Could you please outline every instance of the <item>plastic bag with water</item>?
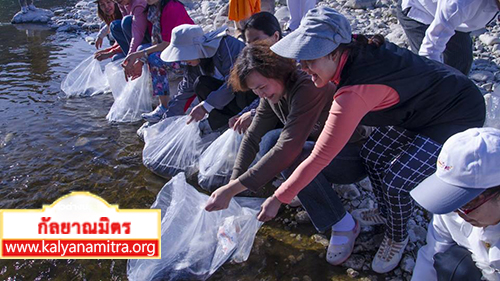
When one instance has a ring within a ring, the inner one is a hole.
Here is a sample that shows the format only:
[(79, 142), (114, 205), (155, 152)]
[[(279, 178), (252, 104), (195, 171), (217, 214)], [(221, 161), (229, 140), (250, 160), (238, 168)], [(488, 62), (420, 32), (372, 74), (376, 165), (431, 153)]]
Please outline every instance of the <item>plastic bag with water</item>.
[(152, 259), (128, 260), (127, 273), (130, 280), (206, 280), (222, 265), (227, 261), (240, 263), (248, 259), (256, 233), (262, 224), (255, 218), (264, 199), (258, 198), (249, 198), (241, 197), (231, 200), (229, 207), (223, 211), (208, 212), (203, 209), (209, 197), (199, 192), (193, 187), (186, 183), (184, 173), (176, 176), (163, 187), (151, 209), (161, 209), (161, 260)]
[(101, 68), (99, 61), (95, 59), (93, 55), (83, 61), (70, 72), (67, 75), (61, 83), (61, 90), (65, 93), (67, 97), (84, 96), (91, 96), (110, 91), (108, 81)]
[(198, 169), (198, 161), (204, 147), (200, 136), (200, 132), (197, 121), (186, 125), (189, 116), (177, 116), (164, 119), (156, 124), (145, 129), (144, 134), (143, 164), (152, 171), (157, 174), (164, 177), (172, 177), (180, 172), (184, 172), (188, 175), (194, 174)]
[(150, 112), (152, 109), (152, 92), (151, 77), (147, 65), (143, 65), (142, 74), (138, 79), (126, 82), (123, 68), (121, 65), (122, 61), (108, 63), (105, 68), (105, 73), (109, 83), (114, 100), (114, 102), (106, 117), (109, 121), (116, 122), (135, 122), (143, 119), (140, 114)]
[(243, 138), (243, 135), (231, 129), (229, 129), (214, 141), (203, 153), (200, 158), (199, 167), (198, 182), (200, 186), (211, 193), (219, 187), (228, 183), (230, 179), (238, 151)]
[(484, 95), (484, 97), (486, 105), (486, 118), (485, 122), (484, 127), (493, 127), (497, 129), (500, 129), (500, 84), (496, 84), (498, 85), (495, 85), (495, 91), (490, 94), (488, 94)]

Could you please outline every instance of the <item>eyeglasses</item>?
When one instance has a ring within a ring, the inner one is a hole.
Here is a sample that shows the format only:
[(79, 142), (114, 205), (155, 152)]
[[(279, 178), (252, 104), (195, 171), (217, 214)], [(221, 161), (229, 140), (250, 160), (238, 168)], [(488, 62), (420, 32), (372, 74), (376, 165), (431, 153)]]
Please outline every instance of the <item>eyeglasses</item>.
[(467, 215), (469, 214), (493, 198), (498, 195), (498, 192), (494, 192), (494, 193), (485, 198), (477, 204), (475, 206), (471, 207), (467, 206), (468, 204), (462, 207), (457, 209), (456, 212), (459, 212), (465, 215)]

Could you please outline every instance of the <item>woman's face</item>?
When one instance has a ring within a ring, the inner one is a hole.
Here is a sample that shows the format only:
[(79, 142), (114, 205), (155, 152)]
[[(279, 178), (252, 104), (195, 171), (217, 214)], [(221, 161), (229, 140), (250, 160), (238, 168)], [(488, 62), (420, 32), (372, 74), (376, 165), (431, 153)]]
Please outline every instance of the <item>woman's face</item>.
[[(500, 195), (496, 194), (498, 195), (493, 198), (485, 202), (476, 209), (466, 215), (460, 212), (457, 212), (460, 217), (469, 223), (476, 227), (486, 227), (491, 225), (495, 225), (500, 223)], [(479, 198), (474, 200), (465, 206), (471, 205), (472, 207), (476, 202), (476, 206), (479, 202), (480, 205), (481, 198)]]
[(254, 70), (247, 76), (246, 81), (247, 86), (260, 98), (268, 99), (271, 103), (276, 104), (284, 94), (284, 85), (281, 81), (271, 78), (267, 78), (262, 75), (258, 72)]
[(271, 45), (275, 43), (279, 40), (279, 32), (277, 31), (271, 36), (269, 36), (263, 32), (263, 31), (252, 28), (247, 28), (245, 31), (245, 36), (247, 44), (250, 44), (256, 41), (261, 40), (266, 40)]
[(302, 60), (300, 61), (302, 69), (310, 75), (313, 82), (317, 88), (325, 87), (333, 77), (337, 69), (340, 60), (340, 56), (337, 52), (333, 55), (329, 55), (313, 60)]
[(200, 62), (200, 59), (194, 59), (196, 60), (191, 60), (181, 61), (183, 62), (190, 66), (195, 67), (193, 66), (198, 66)]
[(147, 0), (147, 4), (150, 5), (154, 5), (160, 1), (161, 0)]
[(98, 4), (99, 4), (100, 9), (107, 15), (113, 15), (115, 12), (115, 2), (114, 2), (110, 0), (99, 0)]

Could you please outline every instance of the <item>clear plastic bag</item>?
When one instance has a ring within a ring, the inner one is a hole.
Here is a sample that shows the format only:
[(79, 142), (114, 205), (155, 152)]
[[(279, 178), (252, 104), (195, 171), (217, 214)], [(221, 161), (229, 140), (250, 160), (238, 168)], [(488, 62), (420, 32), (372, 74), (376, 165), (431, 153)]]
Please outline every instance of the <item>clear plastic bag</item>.
[(184, 173), (176, 176), (161, 189), (151, 209), (161, 209), (161, 260), (152, 259), (128, 260), (127, 275), (130, 280), (206, 280), (222, 265), (227, 261), (240, 263), (248, 259), (256, 233), (262, 224), (255, 218), (264, 199), (239, 197), (231, 200), (229, 207), (223, 211), (208, 212), (203, 209), (209, 197), (199, 192), (193, 187), (186, 183)]
[(109, 63), (105, 68), (105, 73), (109, 83), (114, 100), (114, 102), (109, 112), (106, 117), (109, 121), (116, 122), (135, 122), (143, 119), (140, 114), (150, 112), (152, 109), (152, 89), (150, 72), (145, 64), (143, 67), (142, 74), (138, 79), (126, 82), (124, 72), (121, 61)]
[(92, 55), (83, 61), (71, 71), (67, 75), (61, 83), (61, 90), (65, 93), (67, 97), (84, 96), (92, 96), (109, 91), (109, 86), (108, 81), (102, 70), (100, 63)]
[(228, 183), (231, 177), (232, 171), (241, 142), (243, 138), (243, 135), (231, 129), (229, 129), (214, 141), (203, 153), (200, 158), (199, 167), (198, 182), (200, 186), (207, 191), (212, 192), (219, 187)]
[(500, 129), (500, 84), (496, 85), (495, 90), (493, 93), (484, 95), (484, 97), (486, 105), (486, 118), (485, 122), (484, 127), (493, 127), (499, 129)]
[(180, 172), (184, 172), (189, 175), (193, 174), (197, 171), (199, 158), (204, 148), (197, 122), (193, 122), (186, 126), (189, 116), (183, 116), (179, 117), (172, 117), (164, 119), (156, 124), (145, 129), (144, 134), (143, 164), (152, 171), (161, 176), (169, 178), (174, 176)]

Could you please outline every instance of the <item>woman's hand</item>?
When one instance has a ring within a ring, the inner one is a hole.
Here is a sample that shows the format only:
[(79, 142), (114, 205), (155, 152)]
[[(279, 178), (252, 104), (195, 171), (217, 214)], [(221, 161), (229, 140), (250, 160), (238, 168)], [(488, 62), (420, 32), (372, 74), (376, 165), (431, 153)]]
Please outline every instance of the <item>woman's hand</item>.
[(102, 46), (103, 42), (103, 38), (98, 37), (95, 42), (95, 45), (96, 49), (100, 49)]
[(113, 53), (109, 52), (104, 52), (106, 51), (102, 50), (100, 51), (99, 51), (94, 54), (94, 58), (100, 61), (110, 58), (113, 56)]
[(281, 205), (281, 203), (273, 194), (271, 197), (267, 198), (265, 202), (261, 205), (261, 209), (257, 217), (258, 220), (264, 222), (268, 221), (274, 218), (277, 214)]
[(144, 64), (144, 63), (140, 60), (133, 64), (122, 64), (122, 65), (124, 68), (125, 78), (128, 83), (129, 79), (131, 80), (134, 80), (142, 75), (142, 68)]
[(245, 132), (248, 128), (252, 122), (253, 118), (251, 112), (247, 112), (243, 114), (235, 121), (235, 122), (232, 127), (234, 131), (236, 131), (241, 134)]
[(228, 120), (228, 124), (229, 128), (233, 128), (234, 125), (239, 118), (240, 116), (237, 115), (232, 117)]
[(220, 210), (227, 209), (229, 205), (232, 198), (237, 194), (246, 189), (245, 185), (244, 187), (236, 178), (236, 180), (232, 180), (226, 185), (221, 187), (212, 193), (205, 207), (205, 210), (210, 212), (212, 211), (216, 211)]
[(140, 52), (135, 52), (128, 55), (127, 55), (122, 64), (122, 65), (125, 69), (127, 65), (134, 65), (140, 58), (144, 56), (144, 52), (142, 51), (138, 51)]
[(205, 207), (205, 210), (210, 212), (212, 211), (216, 211), (220, 210), (227, 209), (231, 200), (233, 197), (231, 193), (229, 187), (228, 189), (227, 185), (221, 187), (212, 193)]
[(187, 124), (189, 124), (193, 121), (198, 121), (202, 120), (205, 116), (207, 114), (208, 114), (207, 110), (204, 108), (202, 103), (196, 105), (189, 114), (189, 119), (187, 122)]

